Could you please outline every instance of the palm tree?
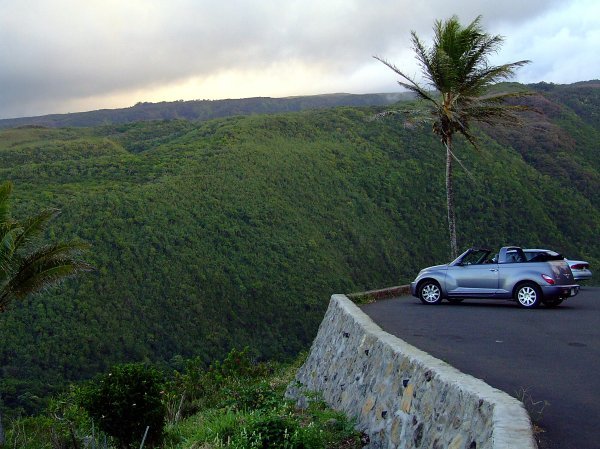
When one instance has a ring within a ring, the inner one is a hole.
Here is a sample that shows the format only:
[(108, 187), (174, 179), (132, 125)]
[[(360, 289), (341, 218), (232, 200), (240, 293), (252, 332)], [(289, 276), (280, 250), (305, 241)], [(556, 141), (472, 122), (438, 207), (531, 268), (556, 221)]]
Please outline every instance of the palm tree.
[(398, 83), (428, 103), (433, 121), (433, 132), (439, 136), (446, 151), (446, 182), (447, 210), (452, 260), (457, 256), (456, 221), (454, 206), (453, 175), (453, 160), (462, 164), (453, 151), (453, 137), (456, 132), (463, 135), (473, 146), (477, 146), (475, 137), (470, 128), (470, 122), (482, 122), (493, 125), (500, 124), (510, 125), (519, 123), (515, 112), (529, 109), (524, 106), (506, 104), (506, 99), (527, 95), (525, 92), (486, 94), (491, 86), (502, 80), (511, 78), (516, 69), (530, 62), (525, 60), (498, 66), (489, 66), (488, 61), (489, 56), (498, 50), (503, 41), (503, 36), (486, 34), (480, 25), (481, 15), (464, 28), (456, 17), (454, 16), (444, 22), (437, 20), (434, 26), (434, 44), (429, 48), (424, 45), (413, 30), (411, 33), (413, 49), (422, 70), (422, 75), (433, 91), (427, 90), (391, 63), (379, 57), (374, 56), (402, 78)]
[(0, 312), (3, 312), (12, 301), (22, 299), (30, 295), (45, 289), (67, 277), (72, 276), (82, 271), (89, 271), (93, 268), (84, 261), (78, 259), (79, 254), (88, 246), (78, 242), (62, 242), (40, 245), (40, 237), (49, 220), (59, 214), (57, 209), (47, 209), (32, 217), (19, 221), (10, 218), (10, 205), (9, 201), (12, 190), (12, 182), (5, 182), (0, 185)]
[[(89, 271), (93, 268), (87, 263), (76, 258), (87, 245), (77, 242), (61, 242), (39, 246), (38, 242), (42, 232), (50, 219), (59, 214), (57, 209), (47, 209), (35, 216), (21, 221), (14, 220), (10, 216), (10, 207), (9, 198), (12, 191), (12, 182), (5, 182), (0, 185), (0, 312), (4, 312), (9, 304), (14, 300), (23, 299), (27, 296), (43, 290), (67, 277), (72, 276), (82, 271)], [(4, 445), (4, 433), (0, 415), (0, 445)]]

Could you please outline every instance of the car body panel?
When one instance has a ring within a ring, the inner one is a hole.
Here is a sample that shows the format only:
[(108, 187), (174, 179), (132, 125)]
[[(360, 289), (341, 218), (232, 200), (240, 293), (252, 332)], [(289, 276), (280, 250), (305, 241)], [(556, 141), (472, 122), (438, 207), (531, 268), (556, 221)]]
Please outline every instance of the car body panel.
[(584, 264), (589, 267), (589, 263), (582, 261), (575, 261), (567, 259), (567, 263), (569, 264), (575, 280), (579, 281), (582, 280), (588, 280), (592, 278), (592, 273), (589, 268), (585, 268), (579, 269), (573, 267), (575, 266)]
[[(472, 248), (466, 251), (455, 260), (448, 264), (429, 267), (422, 270), (411, 285), (411, 294), (418, 297), (420, 283), (427, 279), (434, 280), (439, 284), (444, 298), (474, 298), (513, 299), (516, 287), (524, 282), (533, 282), (540, 287), (544, 299), (563, 299), (577, 294), (579, 290), (569, 266), (562, 257), (553, 256), (558, 260), (528, 261), (521, 247), (502, 247), (496, 255), (490, 249)], [(553, 285), (549, 284), (542, 276), (543, 275), (550, 279)]]
[(468, 296), (472, 297), (483, 296), (493, 296), (498, 288), (498, 270), (497, 265), (494, 267), (490, 265), (457, 265), (448, 267), (445, 280), (445, 288), (441, 289), (447, 294), (454, 296)]

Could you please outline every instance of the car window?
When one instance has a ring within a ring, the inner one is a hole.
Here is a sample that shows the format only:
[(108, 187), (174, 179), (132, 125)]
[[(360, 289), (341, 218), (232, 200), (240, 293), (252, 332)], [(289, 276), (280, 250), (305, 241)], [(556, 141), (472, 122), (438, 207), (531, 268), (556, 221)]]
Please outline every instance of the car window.
[(509, 249), (506, 254), (506, 258), (504, 263), (520, 263), (528, 261), (524, 253), (521, 249)]
[(529, 262), (547, 262), (553, 260), (562, 260), (565, 258), (560, 254), (556, 253), (553, 251), (542, 251), (540, 252), (525, 252), (525, 256)]
[(473, 250), (468, 253), (462, 258), (461, 263), (463, 265), (473, 265), (478, 264), (489, 263), (490, 256), (491, 252), (487, 250)]

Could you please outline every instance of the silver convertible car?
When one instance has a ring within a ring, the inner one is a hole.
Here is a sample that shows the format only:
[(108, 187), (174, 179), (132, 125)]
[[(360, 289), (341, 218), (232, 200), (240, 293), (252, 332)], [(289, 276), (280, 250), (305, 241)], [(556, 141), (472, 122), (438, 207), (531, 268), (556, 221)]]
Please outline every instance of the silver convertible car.
[(521, 247), (508, 246), (502, 247), (497, 254), (489, 249), (473, 248), (467, 250), (451, 263), (426, 268), (422, 270), (411, 284), (411, 293), (426, 304), (439, 304), (444, 298), (453, 303), (457, 303), (467, 298), (483, 298), (515, 300), (523, 308), (535, 308), (541, 303), (549, 307), (557, 306), (567, 298), (578, 294), (579, 288), (568, 265), (562, 256), (547, 254), (529, 262)]

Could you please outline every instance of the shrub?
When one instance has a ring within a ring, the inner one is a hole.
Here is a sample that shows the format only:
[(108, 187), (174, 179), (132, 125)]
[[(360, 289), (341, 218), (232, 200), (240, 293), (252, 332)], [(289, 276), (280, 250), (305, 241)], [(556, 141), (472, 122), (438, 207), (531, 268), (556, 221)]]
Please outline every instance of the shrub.
[(89, 446), (92, 442), (97, 445), (105, 435), (96, 432), (87, 413), (73, 402), (73, 390), (51, 399), (44, 413), (37, 416), (15, 418), (8, 421), (5, 446), (0, 445), (0, 447), (26, 449), (76, 449)]
[(222, 361), (216, 361), (212, 363), (209, 369), (214, 381), (222, 383), (232, 378), (238, 378), (253, 379), (264, 376), (268, 372), (268, 367), (264, 364), (254, 362), (249, 353), (249, 348), (245, 347), (244, 349), (240, 350), (233, 348)]
[(254, 384), (273, 373), (273, 364), (261, 363), (256, 363), (249, 354), (249, 350), (246, 346), (243, 350), (232, 349), (222, 361), (215, 361), (207, 368), (203, 360), (199, 357), (181, 362), (184, 367), (183, 372), (175, 371), (173, 378), (167, 388), (166, 399), (169, 410), (169, 422), (175, 422), (180, 418), (189, 416), (203, 409), (221, 406), (237, 409), (260, 407), (265, 407), (275, 394), (269, 387), (263, 384), (258, 387), (258, 391), (254, 392)]
[(153, 368), (140, 364), (115, 365), (109, 373), (98, 377), (84, 386), (79, 393), (79, 401), (81, 405), (98, 424), (100, 428), (119, 442), (122, 448), (128, 448), (134, 443), (139, 444), (148, 425), (149, 429), (145, 445), (152, 446), (161, 441), (165, 417), (165, 408), (161, 400), (162, 376)]

